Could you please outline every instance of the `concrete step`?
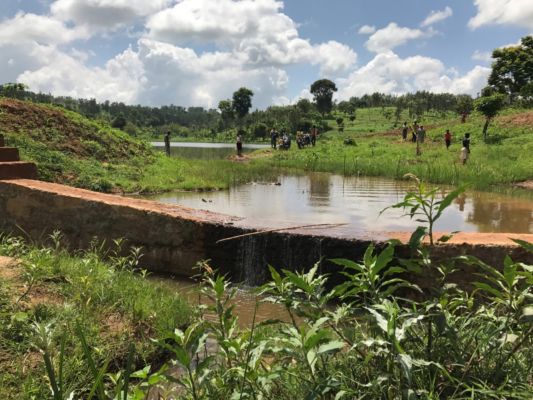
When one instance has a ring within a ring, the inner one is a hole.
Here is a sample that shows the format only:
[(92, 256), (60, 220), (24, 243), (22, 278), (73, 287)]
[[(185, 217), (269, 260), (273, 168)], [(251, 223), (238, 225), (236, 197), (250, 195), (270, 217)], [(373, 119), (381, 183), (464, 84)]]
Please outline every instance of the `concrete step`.
[(10, 162), (0, 162), (0, 180), (17, 179), (37, 179), (37, 168), (35, 164), (30, 162), (18, 161), (14, 161)]
[(20, 161), (19, 152), (17, 148), (9, 147), (0, 147), (0, 162)]
[(5, 145), (5, 143), (4, 136), (0, 134), (0, 147), (4, 147)]

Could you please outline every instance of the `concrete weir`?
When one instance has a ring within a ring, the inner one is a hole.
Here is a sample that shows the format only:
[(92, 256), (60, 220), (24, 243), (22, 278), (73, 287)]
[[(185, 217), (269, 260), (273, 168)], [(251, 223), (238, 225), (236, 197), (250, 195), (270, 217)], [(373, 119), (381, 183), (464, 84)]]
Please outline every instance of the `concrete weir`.
[[(326, 259), (335, 258), (361, 259), (367, 246), (372, 242), (382, 247), (388, 239), (395, 238), (405, 241), (409, 238), (409, 233), (390, 233), (377, 236), (354, 238), (329, 236), (322, 231), (301, 230), (273, 232), (236, 239), (216, 244), (218, 240), (257, 231), (252, 222), (235, 217), (156, 202), (98, 193), (40, 181), (19, 179), (0, 182), (0, 231), (29, 236), (36, 241), (45, 240), (53, 230), (60, 230), (72, 248), (86, 248), (95, 238), (108, 241), (124, 237), (129, 245), (142, 247), (142, 265), (152, 271), (189, 276), (195, 273), (193, 268), (198, 261), (211, 259), (211, 265), (230, 275), (232, 280), (254, 285), (265, 282), (268, 278), (268, 265), (291, 269), (308, 268), (320, 259), (326, 260), (320, 264), (322, 272), (335, 273), (337, 268)], [(509, 237), (533, 242), (533, 234), (480, 234), (464, 233), (457, 235), (448, 243), (437, 246), (432, 252), (437, 258), (465, 254), (474, 255), (494, 265), (501, 265), (505, 256), (509, 255), (514, 259), (533, 264), (533, 256), (514, 244)], [(399, 246), (399, 255), (408, 256), (407, 246)], [(463, 274), (470, 274), (467, 268), (458, 275), (458, 280), (468, 279)]]

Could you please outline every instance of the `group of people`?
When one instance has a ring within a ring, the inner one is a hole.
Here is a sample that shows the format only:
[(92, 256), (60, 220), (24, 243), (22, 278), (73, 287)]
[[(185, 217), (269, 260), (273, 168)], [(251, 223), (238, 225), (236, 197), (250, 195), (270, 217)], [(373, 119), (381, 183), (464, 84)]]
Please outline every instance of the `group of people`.
[[(271, 147), (274, 149), (279, 149), (286, 150), (290, 149), (291, 145), (291, 136), (287, 133), (285, 129), (282, 129), (280, 134), (274, 127), (270, 132), (271, 142)], [(318, 129), (314, 125), (310, 131), (305, 131), (301, 130), (296, 132), (296, 140), (298, 148), (302, 149), (307, 146), (315, 146), (318, 135)]]
[(407, 141), (407, 138), (409, 130), (411, 130), (411, 141), (414, 143), (424, 143), (426, 134), (426, 132), (423, 125), (419, 125), (417, 121), (415, 121), (412, 128), (410, 128), (407, 124), (407, 122), (404, 122), (402, 129), (402, 137), (404, 141)]
[[(417, 155), (421, 155), (421, 150), (420, 145), (424, 143), (426, 135), (426, 132), (423, 125), (419, 125), (416, 120), (411, 128), (405, 121), (402, 127), (402, 137), (404, 141), (407, 141), (409, 131), (411, 131), (411, 142), (416, 143), (417, 145)], [(470, 152), (470, 133), (466, 133), (462, 140), (462, 144), (460, 156), (460, 159), (463, 165), (467, 162)], [(447, 151), (451, 145), (452, 139), (452, 135), (449, 129), (447, 129), (444, 135), (444, 140)]]

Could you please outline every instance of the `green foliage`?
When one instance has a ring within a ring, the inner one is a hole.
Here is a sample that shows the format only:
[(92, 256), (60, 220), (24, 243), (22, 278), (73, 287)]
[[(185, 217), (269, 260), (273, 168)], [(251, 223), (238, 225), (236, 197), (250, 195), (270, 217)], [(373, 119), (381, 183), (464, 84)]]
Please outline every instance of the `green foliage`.
[[(109, 306), (124, 307), (122, 301), (144, 302), (156, 292), (141, 295), (149, 286), (148, 282), (136, 293), (121, 292), (121, 296), (102, 303), (106, 290), (88, 289), (104, 277), (107, 290), (118, 274), (131, 274), (139, 255), (121, 256), (115, 251), (108, 254), (112, 268), (98, 269), (101, 249), (80, 253), (81, 260), (67, 255), (62, 248), (60, 235), (51, 237), (52, 247), (41, 249), (26, 246), (20, 239), (3, 236), (0, 246), (1, 254), (17, 255), (22, 261), (36, 266), (30, 272), (40, 282), (58, 282), (65, 297), (70, 289), (85, 295), (72, 297), (73, 309), (66, 317), (57, 309), (51, 319), (43, 310), (26, 316), (13, 313), (15, 306), (3, 300), (0, 305), (1, 322), (17, 320), (27, 332), (19, 345), (5, 340), (13, 337), (13, 322), (0, 324), (0, 337), (19, 358), (29, 350), (28, 343), (40, 351), (43, 360), (39, 374), (25, 376), (23, 381), (0, 374), (4, 399), (28, 397), (63, 399), (71, 398), (126, 399), (140, 400), (153, 393), (164, 399), (281, 399), (422, 398), (426, 399), (505, 398), (520, 400), (531, 398), (530, 361), (533, 356), (533, 329), (531, 325), (533, 267), (507, 258), (501, 270), (472, 257), (463, 256), (454, 260), (478, 270), (479, 279), (473, 292), (466, 292), (453, 283), (444, 264), (423, 261), (442, 272), (442, 278), (433, 281), (431, 292), (413, 297), (409, 294), (420, 289), (409, 281), (420, 270), (422, 260), (396, 260), (394, 241), (379, 251), (370, 245), (361, 261), (334, 260), (343, 270), (346, 281), (335, 286), (328, 276), (319, 274), (320, 263), (304, 273), (270, 268), (271, 281), (258, 290), (258, 301), (280, 304), (285, 308), (286, 316), (280, 314), (280, 320), (256, 322), (255, 315), (251, 327), (240, 329), (234, 307), (237, 289), (205, 263), (201, 264), (201, 289), (202, 304), (186, 326), (159, 313), (165, 308), (156, 299), (150, 312), (166, 326), (156, 338), (157, 346), (172, 360), (157, 370), (147, 364), (147, 359), (139, 356), (139, 343), (127, 339), (117, 348), (107, 341), (100, 341), (89, 317), (92, 309), (101, 313)], [(525, 249), (531, 251), (533, 244), (517, 241)], [(140, 319), (138, 326), (149, 323), (150, 319)], [(69, 274), (65, 268), (65, 256), (69, 261)]]
[(242, 87), (233, 93), (232, 104), (232, 108), (237, 118), (241, 119), (245, 117), (248, 113), (252, 105), (252, 101), (253, 93), (251, 90), (244, 87)]
[(470, 114), (473, 110), (474, 107), (472, 98), (468, 95), (461, 95), (459, 96), (458, 96), (456, 109), (459, 114)]
[(533, 36), (526, 36), (521, 39), (520, 45), (500, 48), (493, 51), (492, 58), (495, 60), (492, 65), (492, 70), (487, 83), (493, 86), (502, 93), (509, 94), (513, 98), (521, 92), (522, 88), (529, 84), (533, 81)]
[[(26, 289), (22, 295), (16, 291), (17, 280), (2, 280), (0, 287), (0, 347), (3, 353), (10, 356), (0, 358), (0, 397), (4, 399), (36, 398), (45, 399), (90, 398), (91, 391), (100, 399), (126, 399), (118, 394), (127, 390), (128, 371), (148, 363), (159, 363), (167, 357), (151, 340), (164, 337), (165, 333), (188, 322), (190, 310), (183, 300), (168, 288), (146, 278), (146, 271), (138, 270), (139, 250), (133, 249), (127, 253), (121, 240), (108, 244), (95, 242), (90, 249), (69, 254), (62, 243), (61, 236), (56, 233), (49, 238), (50, 245), (46, 247), (29, 245), (19, 238), (0, 235), (0, 254), (18, 258), (22, 279)], [(122, 369), (121, 377), (116, 374)]]
[[(401, 208), (408, 211), (407, 215), (412, 219), (415, 218), (417, 222), (425, 224), (416, 230), (411, 238), (411, 242), (418, 246), (421, 240), (426, 233), (429, 237), (431, 246), (434, 244), (433, 229), (435, 223), (458, 196), (464, 192), (465, 188), (461, 187), (451, 191), (440, 199), (438, 195), (441, 190), (439, 187), (430, 188), (413, 174), (409, 174), (405, 177), (412, 179), (415, 183), (415, 188), (407, 193), (402, 201), (386, 208), (379, 213), (381, 214), (389, 208)], [(451, 237), (447, 236), (439, 239), (439, 242), (447, 241)]]
[(333, 93), (337, 91), (335, 83), (330, 80), (326, 79), (321, 79), (314, 82), (310, 87), (310, 91), (314, 98), (315, 104), (317, 109), (323, 116), (331, 111), (333, 106), (332, 99)]
[(476, 110), (486, 117), (486, 122), (483, 129), (483, 134), (485, 140), (487, 137), (487, 133), (488, 127), (490, 120), (494, 118), (502, 109), (504, 105), (506, 97), (501, 94), (495, 94), (485, 97), (481, 97), (477, 99), (474, 103)]

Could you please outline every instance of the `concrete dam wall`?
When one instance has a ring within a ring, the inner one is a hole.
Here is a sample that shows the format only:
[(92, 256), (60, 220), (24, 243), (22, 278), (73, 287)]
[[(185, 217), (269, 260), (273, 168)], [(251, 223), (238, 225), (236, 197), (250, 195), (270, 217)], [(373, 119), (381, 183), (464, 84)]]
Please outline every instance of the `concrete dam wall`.
[[(22, 236), (29, 235), (32, 240), (43, 241), (55, 230), (61, 231), (67, 242), (74, 249), (88, 247), (95, 238), (109, 242), (118, 238), (127, 239), (127, 245), (141, 247), (143, 252), (142, 265), (150, 271), (189, 276), (195, 274), (194, 267), (200, 260), (210, 260), (212, 266), (229, 275), (234, 282), (244, 282), (250, 285), (261, 284), (269, 278), (268, 265), (294, 270), (308, 268), (321, 259), (321, 272), (335, 274), (337, 267), (326, 260), (333, 258), (361, 259), (368, 245), (373, 241), (379, 247), (384, 245), (388, 239), (396, 238), (406, 242), (410, 233), (385, 234), (371, 237), (351, 238), (329, 236), (322, 231), (304, 229), (266, 233), (218, 243), (217, 240), (258, 231), (253, 222), (235, 217), (155, 202), (93, 192), (45, 182), (22, 180), (0, 181), (0, 231)], [(494, 265), (501, 265), (508, 254), (514, 259), (533, 264), (533, 255), (516, 246), (508, 237), (533, 241), (533, 235), (516, 234), (471, 234), (463, 233), (455, 236), (450, 243), (436, 246), (432, 253), (436, 258), (466, 254), (474, 255)], [(468, 280), (472, 271), (465, 268), (457, 276), (459, 281)], [(408, 256), (409, 249), (405, 245), (398, 248), (398, 256)], [(421, 286), (431, 286), (431, 279), (429, 275), (423, 281)]]

